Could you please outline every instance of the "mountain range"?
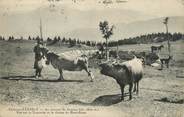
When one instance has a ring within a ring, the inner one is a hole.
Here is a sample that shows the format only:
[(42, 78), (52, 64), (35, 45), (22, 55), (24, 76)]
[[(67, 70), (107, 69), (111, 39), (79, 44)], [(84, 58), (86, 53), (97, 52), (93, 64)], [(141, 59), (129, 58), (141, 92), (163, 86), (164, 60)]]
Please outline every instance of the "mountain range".
[[(138, 21), (126, 24), (124, 23), (118, 23), (113, 25), (115, 25), (114, 34), (112, 37), (112, 40), (117, 40), (125, 38), (133, 37), (137, 36), (151, 33), (164, 32), (166, 31), (165, 27), (166, 26), (162, 23), (164, 18), (157, 18), (155, 19), (146, 20), (142, 21)], [(97, 28), (86, 28), (74, 30), (65, 34), (66, 36), (71, 37), (77, 37), (83, 40), (98, 40), (102, 39), (102, 36), (100, 31), (99, 30), (98, 25)], [(184, 33), (184, 17), (170, 17), (168, 25), (169, 28), (169, 32), (173, 33), (178, 32)]]

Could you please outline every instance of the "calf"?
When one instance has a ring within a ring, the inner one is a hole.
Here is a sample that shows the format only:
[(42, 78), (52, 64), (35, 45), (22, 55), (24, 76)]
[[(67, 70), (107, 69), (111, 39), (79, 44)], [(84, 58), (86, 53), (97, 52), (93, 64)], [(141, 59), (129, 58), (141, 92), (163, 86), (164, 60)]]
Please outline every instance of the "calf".
[(161, 69), (163, 69), (163, 65), (166, 64), (167, 68), (169, 68), (169, 63), (172, 58), (172, 56), (167, 57), (169, 58), (162, 58), (160, 59), (161, 63)]

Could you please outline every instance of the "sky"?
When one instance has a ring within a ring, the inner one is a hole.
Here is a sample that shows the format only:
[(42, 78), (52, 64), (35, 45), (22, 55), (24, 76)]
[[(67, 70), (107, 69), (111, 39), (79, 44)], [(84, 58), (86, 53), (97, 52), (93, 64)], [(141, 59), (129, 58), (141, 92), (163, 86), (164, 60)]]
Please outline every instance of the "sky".
[[(1, 8), (0, 12), (7, 12), (16, 13), (27, 12), (33, 10), (52, 4), (56, 4), (65, 6), (70, 7), (75, 9), (84, 10), (88, 10), (99, 9), (97, 10), (103, 9), (116, 8), (123, 9), (127, 9), (142, 12), (146, 14), (150, 14), (159, 16), (172, 15), (184, 15), (181, 11), (184, 11), (184, 4), (183, 0), (127, 0), (124, 2), (116, 2), (119, 1), (123, 1), (123, 0), (0, 0), (0, 4)], [(108, 4), (103, 4), (106, 2), (104, 1), (108, 1), (106, 3), (109, 1), (113, 1), (112, 2)]]
[(184, 0), (0, 0), (0, 35), (9, 36), (7, 35), (23, 36), (34, 35), (32, 36), (38, 35), (39, 29), (39, 18), (41, 17), (45, 25), (45, 30), (46, 36), (50, 36), (62, 34), (63, 35), (69, 32), (76, 30), (88, 28), (95, 28), (98, 26), (98, 22), (102, 20), (107, 20), (113, 24), (123, 23), (127, 24), (132, 23), (138, 21), (142, 21), (157, 18), (169, 16), (184, 16)]

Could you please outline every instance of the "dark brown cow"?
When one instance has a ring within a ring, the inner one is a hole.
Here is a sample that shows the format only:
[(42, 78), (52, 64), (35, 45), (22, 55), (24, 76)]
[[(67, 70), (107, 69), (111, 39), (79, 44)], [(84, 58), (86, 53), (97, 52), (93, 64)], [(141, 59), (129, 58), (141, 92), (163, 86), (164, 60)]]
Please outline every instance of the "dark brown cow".
[(159, 45), (161, 46), (151, 46), (151, 50), (152, 54), (154, 51), (159, 51), (157, 52), (161, 51), (162, 48), (164, 48), (164, 45)]
[(104, 63), (100, 64), (101, 70), (101, 74), (108, 76), (109, 76), (115, 79), (119, 85), (121, 89), (122, 95), (121, 99), (124, 100), (124, 89), (126, 85), (129, 85), (129, 98), (131, 101), (132, 97), (132, 93), (133, 83), (134, 85), (134, 91), (136, 91), (138, 95), (139, 83), (139, 81), (142, 79), (143, 75), (143, 70), (142, 61), (136, 58), (132, 59), (132, 60), (121, 63), (116, 64), (108, 63)]

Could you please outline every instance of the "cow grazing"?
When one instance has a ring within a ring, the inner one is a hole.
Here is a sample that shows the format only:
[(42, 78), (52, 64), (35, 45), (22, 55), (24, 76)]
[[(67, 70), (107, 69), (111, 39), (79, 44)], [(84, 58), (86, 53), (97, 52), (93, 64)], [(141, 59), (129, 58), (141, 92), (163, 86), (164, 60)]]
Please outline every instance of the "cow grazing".
[(110, 63), (104, 63), (100, 64), (101, 69), (102, 68), (100, 72), (101, 72), (101, 74), (109, 76), (115, 79), (120, 86), (122, 94), (121, 99), (124, 100), (124, 87), (127, 85), (129, 85), (129, 98), (131, 101), (132, 97), (132, 93), (133, 83), (134, 85), (134, 91), (138, 91), (137, 92), (138, 95), (139, 82), (143, 75), (143, 70), (142, 61), (136, 58), (133, 59), (129, 61), (127, 61), (123, 63), (116, 64)]
[(164, 48), (164, 45), (159, 45), (161, 46), (151, 46), (151, 50), (152, 54), (154, 51), (159, 51), (157, 52), (161, 51), (162, 48)]
[[(45, 63), (50, 64), (51, 62), (51, 64), (56, 70), (57, 68), (60, 74), (60, 76), (58, 80), (64, 80), (63, 75), (63, 70), (74, 71), (80, 71), (85, 70), (91, 78), (91, 81), (93, 81), (94, 77), (91, 71), (89, 70), (88, 65), (88, 59), (87, 55), (81, 53), (85, 53), (83, 52), (77, 51), (73, 52), (75, 51), (70, 51), (63, 53), (59, 54), (53, 53), (55, 52), (45, 51), (46, 53), (47, 62)], [(85, 52), (87, 53), (88, 52), (89, 54), (89, 51)]]

